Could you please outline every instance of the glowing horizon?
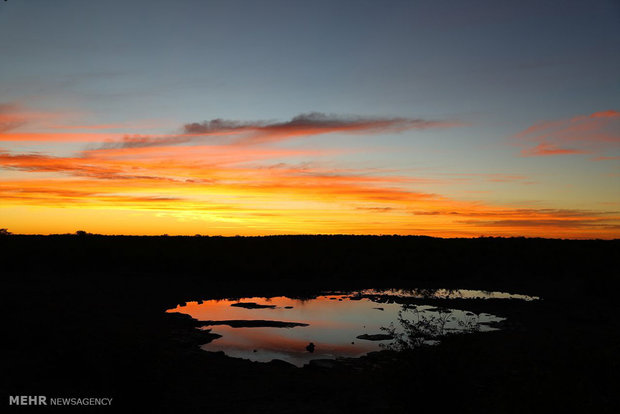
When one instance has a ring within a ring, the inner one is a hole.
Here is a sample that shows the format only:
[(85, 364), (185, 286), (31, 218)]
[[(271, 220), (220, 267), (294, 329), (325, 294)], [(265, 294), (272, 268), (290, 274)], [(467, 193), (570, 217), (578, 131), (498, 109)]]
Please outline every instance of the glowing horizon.
[[(382, 133), (385, 129), (452, 128), (459, 123), (421, 120), (342, 119), (316, 115), (297, 117), (298, 122), (291, 121), (271, 126), (223, 128), (159, 136), (127, 135), (113, 141), (107, 133), (97, 142), (91, 133), (70, 133), (69, 138), (91, 146), (72, 155), (59, 156), (36, 152), (17, 153), (4, 150), (0, 153), (0, 165), (12, 175), (4, 179), (0, 187), (4, 216), (12, 218), (10, 229), (17, 233), (72, 233), (77, 228), (100, 234), (181, 234), (238, 235), (295, 234), (417, 234), (445, 237), (474, 237), (485, 235), (587, 238), (617, 238), (620, 213), (557, 208), (519, 208), (480, 201), (460, 200), (442, 195), (435, 189), (473, 178), (420, 176), (372, 168), (331, 168), (303, 161), (285, 163), (279, 160), (314, 159), (353, 152), (346, 149), (288, 148), (276, 145), (288, 140), (309, 139), (315, 135), (340, 133), (343, 129), (370, 135)], [(11, 130), (28, 127), (28, 116), (15, 112), (4, 119), (21, 119), (20, 126), (0, 134), (0, 141), (14, 142), (26, 135), (31, 142), (62, 145), (67, 137), (58, 132), (34, 132), (16, 133)], [(525, 182), (527, 177), (515, 175), (489, 174), (481, 178), (493, 182)], [(606, 111), (607, 117), (614, 121), (619, 117), (616, 112)], [(32, 222), (33, 214), (41, 221)], [(98, 223), (97, 216), (107, 219)], [(128, 214), (133, 224), (127, 223)]]

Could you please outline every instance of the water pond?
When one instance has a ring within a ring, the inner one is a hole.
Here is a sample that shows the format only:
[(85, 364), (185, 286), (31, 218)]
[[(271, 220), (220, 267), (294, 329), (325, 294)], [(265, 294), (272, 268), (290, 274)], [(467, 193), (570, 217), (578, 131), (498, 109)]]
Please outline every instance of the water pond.
[(455, 299), (460, 298), (534, 300), (538, 298), (504, 293), (467, 290), (453, 290), (411, 291), (396, 290), (384, 291), (365, 290), (351, 294), (328, 294), (309, 299), (300, 299), (285, 297), (250, 297), (233, 300), (209, 300), (185, 303), (167, 311), (187, 314), (203, 323), (200, 329), (208, 329), (222, 337), (202, 346), (203, 350), (212, 352), (223, 351), (226, 355), (261, 362), (268, 362), (278, 358), (300, 367), (315, 359), (330, 359), (346, 357), (359, 357), (370, 352), (385, 349), (400, 349), (436, 343), (445, 335), (478, 331), (483, 332), (495, 330), (497, 325), (505, 319), (486, 313), (479, 313), (421, 304), (409, 304), (397, 303), (396, 298)]

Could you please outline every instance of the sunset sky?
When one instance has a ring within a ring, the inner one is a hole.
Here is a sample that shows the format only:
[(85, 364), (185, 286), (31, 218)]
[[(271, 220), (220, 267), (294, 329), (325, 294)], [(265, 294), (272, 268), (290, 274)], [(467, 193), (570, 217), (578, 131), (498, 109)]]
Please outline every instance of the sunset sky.
[(408, 234), (448, 237), (515, 236), (577, 238), (620, 238), (620, 3), (614, 0), (568, 1), (223, 1), (199, 0), (159, 1), (10, 0), (0, 4), (0, 227), (22, 234), (72, 233), (78, 230), (104, 234), (266, 235), (271, 234)]

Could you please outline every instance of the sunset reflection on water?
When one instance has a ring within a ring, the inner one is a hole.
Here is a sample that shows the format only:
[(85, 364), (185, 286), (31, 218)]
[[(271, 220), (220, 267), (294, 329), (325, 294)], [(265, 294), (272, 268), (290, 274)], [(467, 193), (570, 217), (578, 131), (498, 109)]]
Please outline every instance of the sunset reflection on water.
[[(385, 333), (382, 329), (397, 321), (400, 310), (406, 315), (402, 304), (372, 301), (372, 298), (347, 295), (325, 295), (310, 299), (297, 299), (286, 297), (251, 297), (238, 300), (208, 300), (200, 302), (189, 302), (167, 311), (187, 314), (200, 321), (206, 321), (201, 329), (210, 329), (222, 337), (202, 346), (203, 350), (212, 352), (223, 351), (228, 356), (248, 359), (259, 362), (268, 362), (274, 359), (280, 359), (300, 367), (314, 359), (331, 359), (343, 357), (360, 357), (370, 352), (382, 350), (384, 346), (391, 343), (390, 339), (372, 341), (356, 338), (363, 334), (373, 335)], [(223, 324), (214, 324), (213, 321), (273, 321), (303, 323), (309, 326), (281, 327), (233, 327)], [(471, 318), (472, 314), (461, 310), (450, 310), (446, 331), (459, 332), (459, 322)], [(435, 307), (420, 304), (415, 312), (430, 317), (440, 314)], [(476, 315), (477, 323), (497, 322), (503, 319), (487, 314)], [(311, 353), (306, 348), (311, 342), (316, 346)], [(262, 307), (253, 309), (239, 306), (257, 305)], [(490, 327), (481, 325), (481, 330), (494, 330)]]

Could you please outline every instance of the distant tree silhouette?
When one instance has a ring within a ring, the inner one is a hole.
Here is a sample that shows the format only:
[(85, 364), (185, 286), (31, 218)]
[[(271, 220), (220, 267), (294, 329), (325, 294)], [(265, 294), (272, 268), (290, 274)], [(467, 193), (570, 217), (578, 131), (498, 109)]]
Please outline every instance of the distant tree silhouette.
[(0, 236), (7, 236), (13, 234), (6, 228), (0, 228)]
[(78, 236), (85, 236), (89, 234), (90, 233), (86, 233), (88, 232), (81, 230), (79, 230), (74, 233)]

